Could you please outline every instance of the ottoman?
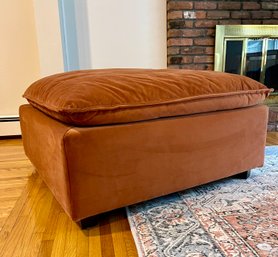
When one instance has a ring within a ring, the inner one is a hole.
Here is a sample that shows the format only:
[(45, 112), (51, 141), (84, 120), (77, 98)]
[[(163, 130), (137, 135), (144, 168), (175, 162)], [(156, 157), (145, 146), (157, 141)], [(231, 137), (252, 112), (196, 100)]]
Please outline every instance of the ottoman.
[(20, 121), (25, 152), (48, 187), (69, 216), (76, 221), (118, 208), (244, 172), (258, 166), (263, 166), (267, 124), (268, 109), (262, 103), (271, 90), (251, 79), (242, 76), (210, 71), (165, 70), (127, 69), (107, 69), (103, 70), (85, 70), (56, 74), (42, 79), (32, 84), (23, 95), (29, 103), (20, 107)]

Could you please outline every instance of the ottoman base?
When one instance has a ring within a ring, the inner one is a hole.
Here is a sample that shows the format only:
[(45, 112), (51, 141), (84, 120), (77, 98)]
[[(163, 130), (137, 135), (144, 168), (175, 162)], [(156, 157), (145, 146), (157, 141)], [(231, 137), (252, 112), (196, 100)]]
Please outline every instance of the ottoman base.
[(20, 109), (20, 117), (24, 147), (27, 155), (60, 204), (72, 219), (76, 221), (111, 210), (206, 183), (243, 172), (263, 165), (268, 110), (266, 106), (260, 105), (238, 109), (159, 119), (150, 121), (136, 122), (118, 125), (110, 125), (90, 127), (76, 127), (64, 124), (46, 115), (29, 105), (23, 105)]

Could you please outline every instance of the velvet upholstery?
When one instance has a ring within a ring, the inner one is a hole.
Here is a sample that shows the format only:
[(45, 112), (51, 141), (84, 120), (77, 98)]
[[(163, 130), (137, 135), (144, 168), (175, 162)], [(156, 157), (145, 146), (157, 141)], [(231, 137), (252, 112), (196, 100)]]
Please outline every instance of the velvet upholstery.
[(122, 123), (153, 119), (190, 114), (232, 109), (261, 104), (270, 90), (263, 85), (247, 77), (238, 75), (211, 71), (165, 70), (127, 69), (106, 69), (104, 70), (86, 70), (69, 72), (53, 75), (42, 79), (32, 84), (26, 91), (24, 96), (31, 104), (45, 113), (65, 123), (77, 126), (87, 126)]
[(218, 111), (123, 124), (86, 127), (80, 127), (64, 124), (48, 116), (29, 105), (23, 105), (20, 109), (20, 119), (24, 146), (26, 153), (60, 204), (73, 220), (78, 221), (84, 218), (114, 209), (202, 184), (232, 175), (259, 166), (263, 166), (268, 108), (264, 105), (228, 110)]

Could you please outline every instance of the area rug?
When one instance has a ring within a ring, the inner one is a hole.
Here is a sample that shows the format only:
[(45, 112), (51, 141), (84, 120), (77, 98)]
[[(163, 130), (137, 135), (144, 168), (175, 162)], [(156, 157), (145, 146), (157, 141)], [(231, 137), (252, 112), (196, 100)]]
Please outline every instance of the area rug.
[(278, 147), (266, 147), (266, 155), (264, 167), (252, 170), (251, 177), (246, 180), (242, 179), (230, 178), (191, 189), (131, 206), (127, 208), (128, 218), (137, 248), (140, 257), (224, 257), (250, 257), (257, 256), (278, 257)]

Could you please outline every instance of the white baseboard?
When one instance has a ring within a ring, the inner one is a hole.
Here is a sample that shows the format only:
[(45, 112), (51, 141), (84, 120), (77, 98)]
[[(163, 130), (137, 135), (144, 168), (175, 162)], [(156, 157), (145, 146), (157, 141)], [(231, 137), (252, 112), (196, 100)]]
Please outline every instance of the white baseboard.
[(6, 122), (0, 122), (0, 136), (8, 136), (21, 135), (20, 125), (19, 121), (8, 121)]

